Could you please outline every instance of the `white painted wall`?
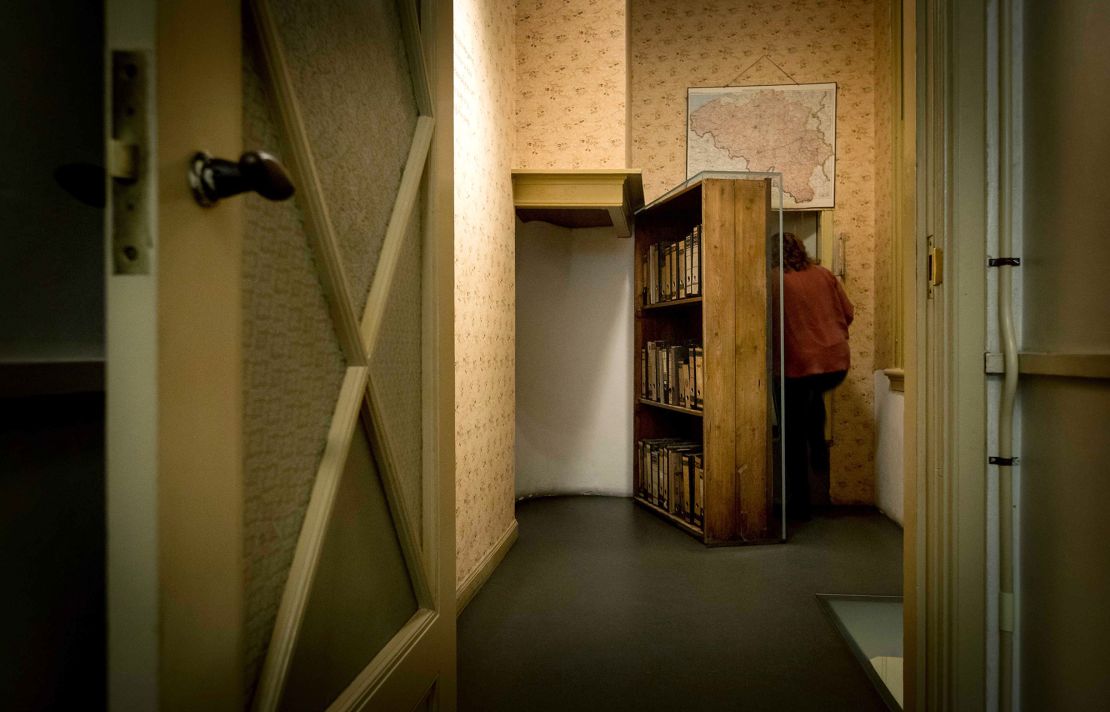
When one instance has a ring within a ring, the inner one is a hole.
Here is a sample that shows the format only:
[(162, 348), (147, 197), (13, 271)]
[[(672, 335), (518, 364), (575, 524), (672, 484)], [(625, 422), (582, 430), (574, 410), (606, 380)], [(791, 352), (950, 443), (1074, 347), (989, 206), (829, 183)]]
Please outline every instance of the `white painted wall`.
[(876, 470), (876, 506), (899, 525), (903, 524), (903, 500), (904, 484), (903, 457), (903, 435), (904, 393), (890, 391), (888, 377), (881, 370), (874, 372), (876, 440), (875, 466)]
[(516, 249), (516, 497), (552, 494), (586, 493), (631, 496), (633, 341), (632, 286), (633, 240), (616, 238), (610, 229), (567, 229), (540, 222), (518, 223)]

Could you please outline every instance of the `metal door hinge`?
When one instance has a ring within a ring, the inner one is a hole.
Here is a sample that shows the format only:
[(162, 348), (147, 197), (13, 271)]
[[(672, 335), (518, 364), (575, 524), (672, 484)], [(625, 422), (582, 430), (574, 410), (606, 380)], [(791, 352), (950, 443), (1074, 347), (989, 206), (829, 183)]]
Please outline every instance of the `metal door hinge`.
[(153, 192), (150, 161), (149, 98), (149, 61), (146, 53), (137, 51), (113, 51), (111, 81), (111, 135), (106, 147), (111, 217), (113, 272), (120, 275), (149, 274), (151, 265)]
[(109, 140), (108, 149), (108, 174), (110, 178), (128, 181), (132, 181), (138, 179), (138, 171), (139, 155), (138, 148), (135, 144), (114, 139)]

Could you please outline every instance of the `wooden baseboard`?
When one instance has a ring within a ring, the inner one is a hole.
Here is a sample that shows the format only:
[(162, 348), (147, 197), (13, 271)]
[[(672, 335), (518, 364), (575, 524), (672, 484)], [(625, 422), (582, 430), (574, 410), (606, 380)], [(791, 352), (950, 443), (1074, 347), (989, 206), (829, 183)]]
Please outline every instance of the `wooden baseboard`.
[(515, 517), (510, 525), (494, 545), (484, 556), (477, 567), (464, 579), (457, 589), (456, 596), (456, 616), (460, 614), (494, 572), (517, 539), (518, 535), (518, 526)]

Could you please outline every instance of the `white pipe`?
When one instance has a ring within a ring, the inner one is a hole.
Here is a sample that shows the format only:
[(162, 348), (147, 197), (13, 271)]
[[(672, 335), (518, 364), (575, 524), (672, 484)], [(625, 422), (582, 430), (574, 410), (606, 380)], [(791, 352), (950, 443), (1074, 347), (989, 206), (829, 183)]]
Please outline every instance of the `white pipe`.
[[(999, 707), (1002, 712), (1013, 710), (1012, 683), (1013, 679), (1014, 579), (1013, 524), (1014, 520), (1013, 469), (1011, 465), (999, 465), (999, 622)], [(1001, 257), (1012, 257), (1012, 176), (1013, 128), (1011, 122), (1011, 98), (1013, 90), (1011, 68), (1012, 40), (1011, 35), (1012, 6), (1009, 0), (1000, 1), (1000, 114), (999, 118), (1001, 144), (1000, 179), (1001, 199), (999, 213), (999, 251)], [(1013, 311), (1012, 265), (999, 265), (998, 270), (998, 312), (1003, 360), (1003, 380), (999, 404), (998, 456), (1004, 461), (1013, 458), (1013, 428), (1015, 396), (1018, 384), (1018, 351), (1015, 333)]]
[[(999, 465), (999, 532), (1000, 592), (999, 611), (1000, 623), (999, 646), (999, 699), (1001, 712), (1012, 710), (1013, 640), (1014, 617), (1013, 602), (1014, 585), (1013, 576), (1013, 470), (1011, 466)], [(998, 456), (1004, 459), (1013, 457), (1013, 426), (1014, 404), (1018, 378), (1018, 359), (1012, 312), (1012, 266), (999, 266), (999, 312), (1004, 370), (999, 411)], [(1004, 254), (1008, 253), (1010, 240), (1000, 236), (1000, 248)]]

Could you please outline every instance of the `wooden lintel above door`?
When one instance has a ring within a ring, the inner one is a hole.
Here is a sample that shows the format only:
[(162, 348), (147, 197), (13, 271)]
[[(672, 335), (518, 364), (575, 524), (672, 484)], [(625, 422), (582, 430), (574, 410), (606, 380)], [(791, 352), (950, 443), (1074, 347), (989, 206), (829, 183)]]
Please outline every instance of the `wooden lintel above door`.
[(515, 210), (522, 222), (542, 221), (569, 228), (613, 227), (617, 237), (630, 237), (633, 213), (644, 204), (641, 170), (637, 169), (585, 169), (551, 170), (514, 169), (512, 173)]

